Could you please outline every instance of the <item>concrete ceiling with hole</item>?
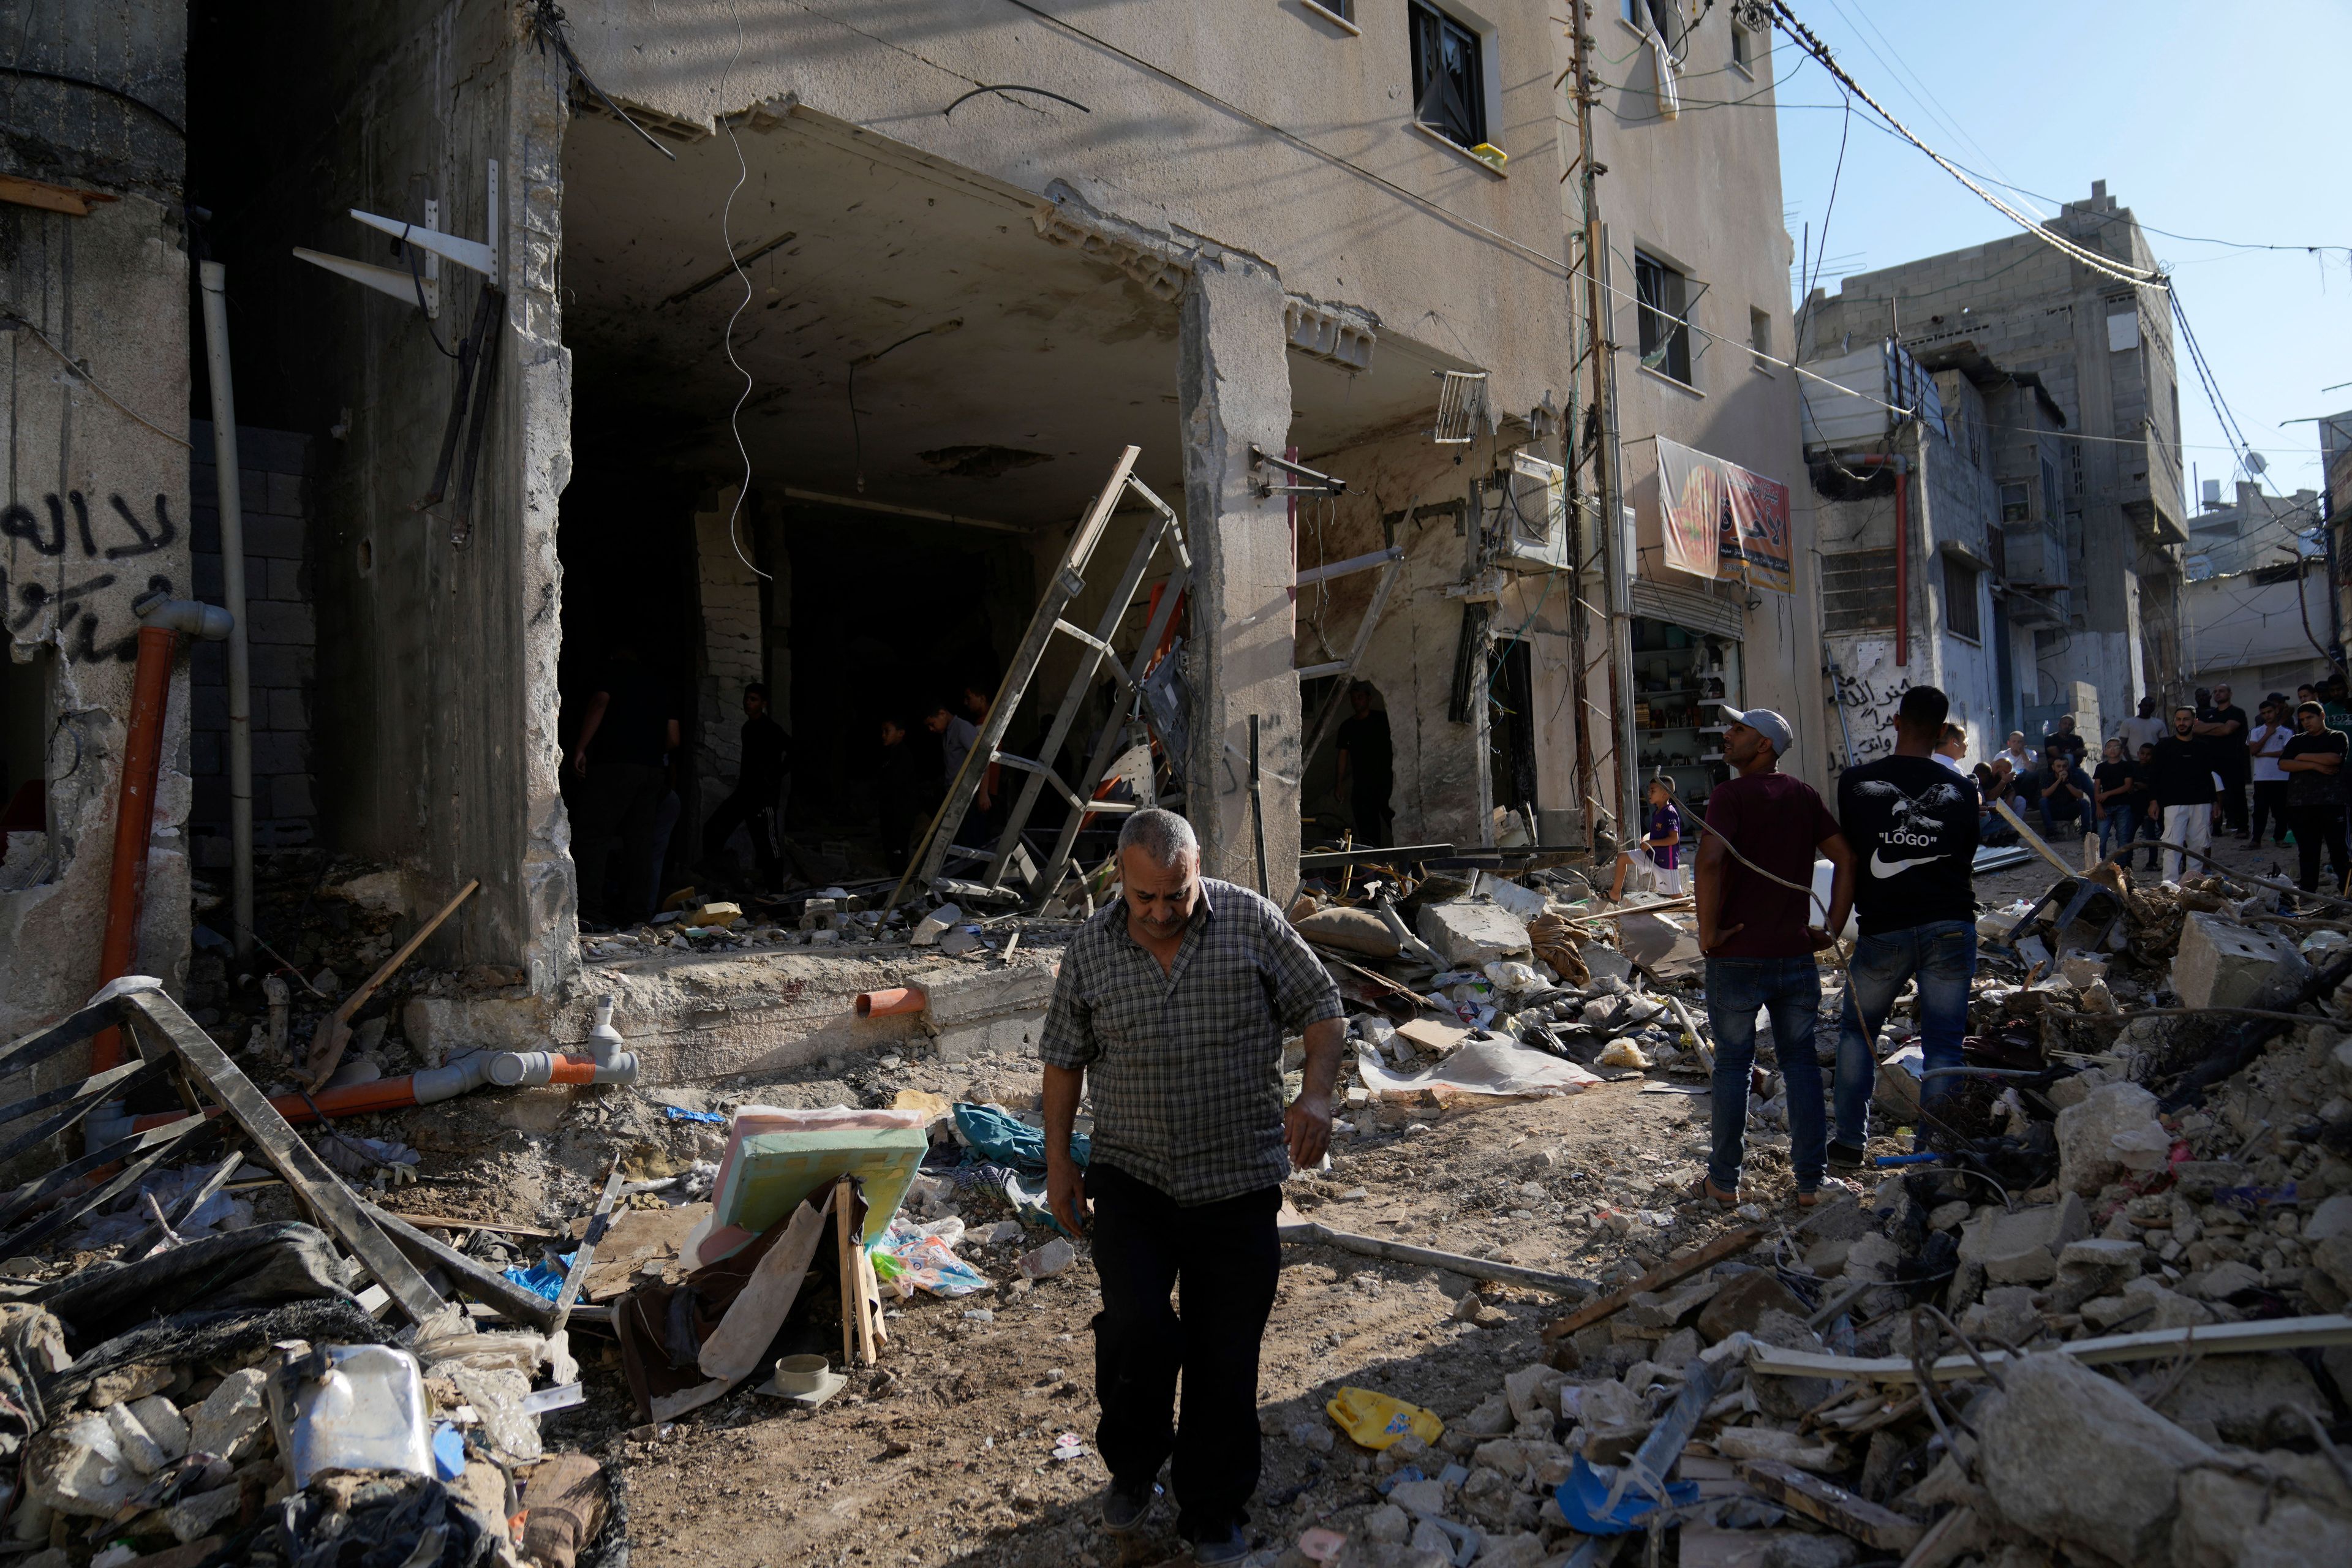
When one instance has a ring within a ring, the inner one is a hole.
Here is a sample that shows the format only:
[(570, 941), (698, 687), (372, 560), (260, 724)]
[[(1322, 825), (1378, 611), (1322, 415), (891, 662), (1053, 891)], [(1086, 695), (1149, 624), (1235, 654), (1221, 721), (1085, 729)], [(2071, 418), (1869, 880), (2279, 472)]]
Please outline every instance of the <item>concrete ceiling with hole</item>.
[[(678, 160), (664, 161), (615, 120), (583, 114), (569, 124), (564, 158), (562, 335), (574, 354), (575, 446), (583, 458), (622, 452), (724, 479), (740, 465), (726, 424), (745, 381), (728, 363), (727, 327), (734, 316), (734, 356), (752, 380), (740, 418), (756, 487), (785, 487), (1040, 528), (1071, 521), (1098, 489), (1123, 444), (1142, 446), (1141, 477), (1174, 504), (1182, 506), (1177, 404), (1178, 309), (1110, 262), (1044, 239), (1031, 219), (1039, 199), (871, 134), (798, 113), (740, 125), (743, 174), (728, 224), (751, 289), (748, 303), (721, 237), (721, 216), (740, 171), (726, 134), (669, 144)], [(1424, 417), (1435, 401), (1431, 369), (1457, 363), (1384, 335), (1366, 373), (1291, 353), (1295, 443), (1310, 453)]]

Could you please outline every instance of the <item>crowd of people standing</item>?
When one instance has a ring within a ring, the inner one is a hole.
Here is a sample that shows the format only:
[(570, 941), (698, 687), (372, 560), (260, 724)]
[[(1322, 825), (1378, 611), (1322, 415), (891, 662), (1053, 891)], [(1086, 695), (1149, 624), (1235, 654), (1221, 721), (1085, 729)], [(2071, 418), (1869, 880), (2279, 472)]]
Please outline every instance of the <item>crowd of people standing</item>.
[(2317, 891), (2324, 862), (2330, 888), (2342, 889), (2352, 867), (2347, 849), (2347, 807), (2352, 807), (2352, 775), (2344, 765), (2352, 735), (2352, 702), (2340, 672), (2260, 699), (2251, 717), (2227, 684), (2195, 690), (2193, 700), (2166, 707), (2149, 696), (2103, 741), (2095, 762), (2072, 715), (2061, 716), (2035, 748), (2022, 731), (2012, 731), (2002, 749), (1969, 770), (1965, 732), (1950, 724), (1936, 753), (1948, 766), (1971, 773), (1978, 788), (1982, 842), (2000, 845), (2016, 837), (1996, 802), (2035, 824), (2043, 836), (2097, 833), (2103, 856), (2146, 845), (2143, 868), (2177, 880), (2194, 854), (2209, 852), (2217, 838), (2297, 850), (2297, 886)]

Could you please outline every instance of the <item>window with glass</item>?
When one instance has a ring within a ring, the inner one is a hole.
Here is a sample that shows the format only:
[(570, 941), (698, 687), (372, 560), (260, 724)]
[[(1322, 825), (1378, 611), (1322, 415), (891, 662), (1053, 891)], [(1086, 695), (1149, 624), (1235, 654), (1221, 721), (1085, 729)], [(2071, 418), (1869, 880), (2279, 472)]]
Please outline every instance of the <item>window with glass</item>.
[(1691, 361), (1686, 317), (1687, 279), (1684, 273), (1643, 251), (1635, 251), (1634, 266), (1639, 320), (1639, 347), (1642, 364), (1685, 384), (1691, 384)]
[(1407, 9), (1411, 34), (1411, 67), (1416, 121), (1466, 150), (1487, 141), (1480, 36), (1472, 28), (1433, 6), (1413, 0)]

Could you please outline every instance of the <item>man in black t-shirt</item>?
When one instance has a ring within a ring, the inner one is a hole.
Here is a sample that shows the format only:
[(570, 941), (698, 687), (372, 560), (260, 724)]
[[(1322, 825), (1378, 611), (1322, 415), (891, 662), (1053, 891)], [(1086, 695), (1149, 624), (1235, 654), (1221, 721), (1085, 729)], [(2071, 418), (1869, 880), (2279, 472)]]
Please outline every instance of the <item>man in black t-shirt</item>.
[(2298, 886), (2306, 891), (2316, 891), (2322, 847), (2328, 851), (2333, 876), (2331, 891), (2342, 886), (2347, 855), (2345, 816), (2337, 788), (2347, 749), (2347, 736), (2326, 726), (2325, 709), (2317, 702), (2305, 702), (2297, 710), (2298, 732), (2282, 750), (2277, 763), (2286, 776), (2286, 807), (2299, 855)]
[(2133, 798), (2140, 779), (2139, 764), (2126, 757), (2125, 739), (2118, 737), (2106, 741), (2103, 758), (2093, 776), (2093, 792), (2100, 840), (2100, 851), (2103, 857), (2130, 846), (2137, 833), (2137, 820), (2133, 809)]
[[(1949, 707), (1945, 694), (1933, 687), (1913, 687), (1898, 705), (1894, 754), (1843, 773), (1838, 788), (1839, 824), (1857, 862), (1855, 909), (1860, 931), (1848, 971), (1833, 1095), (1836, 1127), (1829, 1147), (1832, 1166), (1859, 1166), (1863, 1157), (1877, 1065), (1873, 1044), (1907, 980), (1917, 983), (1925, 1068), (1958, 1068), (1977, 950), (1971, 864), (1979, 840), (1978, 795), (1973, 782), (1937, 763), (1934, 754)], [(1957, 1082), (1949, 1077), (1927, 1079), (1926, 1097), (1939, 1098)]]
[[(679, 744), (679, 724), (663, 681), (643, 665), (633, 647), (624, 642), (612, 648), (611, 662), (592, 697), (571, 761), (578, 778), (572, 847), (579, 880), (578, 898), (582, 923), (629, 924), (649, 918), (652, 912), (653, 848), (656, 819), (665, 785), (667, 759)], [(616, 897), (607, 900), (604, 877), (611, 841), (616, 834), (623, 839), (624, 859)]]
[(2246, 750), (2248, 718), (2243, 710), (2233, 704), (2231, 688), (2225, 684), (2213, 687), (2210, 701), (2197, 711), (2193, 731), (2205, 752), (2210, 771), (2220, 778), (2219, 801), (2227, 831), (2242, 837), (2248, 826), (2246, 793), (2251, 773), (2251, 759)]
[[(2160, 819), (2162, 841), (2195, 851), (2210, 850), (2211, 839), (2211, 807), (2217, 794), (2208, 752), (2194, 732), (2196, 709), (2184, 705), (2173, 710), (2171, 732), (2157, 743), (2147, 772), (2152, 798), (2147, 809), (2151, 819)], [(2186, 858), (2178, 850), (2164, 851), (2163, 879), (2177, 882), (2181, 879)]]
[(1355, 715), (1339, 724), (1335, 742), (1339, 763), (1339, 791), (1350, 804), (1357, 845), (1384, 847), (1391, 843), (1389, 803), (1393, 783), (1392, 740), (1387, 713), (1373, 707), (1373, 689), (1368, 682), (1358, 681), (1349, 686), (1349, 698)]
[(782, 886), (782, 868), (774, 837), (782, 835), (782, 804), (788, 777), (791, 738), (770, 714), (768, 687), (754, 682), (745, 688), (741, 704), (746, 716), (740, 731), (740, 770), (736, 787), (706, 821), (702, 835), (702, 857), (706, 866), (714, 860), (739, 826), (747, 829), (763, 891), (773, 891)]

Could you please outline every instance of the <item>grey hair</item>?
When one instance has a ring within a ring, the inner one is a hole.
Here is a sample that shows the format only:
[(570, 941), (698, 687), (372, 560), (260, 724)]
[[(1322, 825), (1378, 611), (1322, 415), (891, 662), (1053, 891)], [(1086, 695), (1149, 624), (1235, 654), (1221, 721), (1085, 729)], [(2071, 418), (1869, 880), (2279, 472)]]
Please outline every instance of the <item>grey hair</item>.
[(1117, 847), (1122, 852), (1130, 847), (1141, 847), (1152, 862), (1163, 868), (1174, 868), (1186, 854), (1198, 858), (1199, 847), (1196, 835), (1186, 818), (1175, 813), (1160, 808), (1150, 808), (1131, 814), (1120, 828)]

